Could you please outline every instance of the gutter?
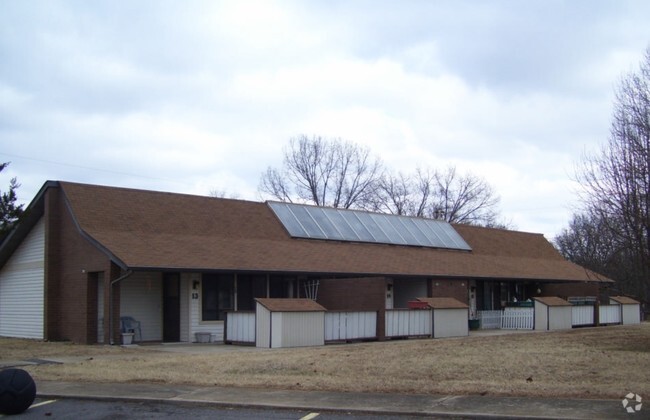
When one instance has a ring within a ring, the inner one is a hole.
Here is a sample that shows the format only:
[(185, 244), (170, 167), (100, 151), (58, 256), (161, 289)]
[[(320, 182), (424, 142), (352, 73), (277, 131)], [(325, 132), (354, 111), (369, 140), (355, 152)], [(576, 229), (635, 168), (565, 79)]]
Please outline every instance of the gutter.
[(109, 309), (109, 344), (114, 346), (113, 329), (113, 286), (118, 283), (132, 275), (133, 271), (127, 269), (126, 273), (116, 279), (111, 281), (108, 293)]

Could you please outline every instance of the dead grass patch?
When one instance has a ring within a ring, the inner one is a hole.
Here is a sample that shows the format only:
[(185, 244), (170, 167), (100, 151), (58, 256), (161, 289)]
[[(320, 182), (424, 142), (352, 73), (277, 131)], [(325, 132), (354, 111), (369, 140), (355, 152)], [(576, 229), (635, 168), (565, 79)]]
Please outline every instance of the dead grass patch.
[(81, 345), (68, 342), (51, 342), (39, 340), (17, 339), (0, 337), (0, 360), (24, 360), (34, 358), (63, 357), (87, 357), (111, 355), (118, 355), (138, 352), (142, 349), (135, 347), (128, 348), (119, 346), (89, 345)]
[[(32, 357), (44, 358), (43, 352), (52, 354), (62, 350), (98, 352), (107, 351), (106, 356), (60, 365), (33, 366), (27, 369), (39, 380), (50, 380), (181, 384), (371, 392), (453, 394), (479, 394), (523, 396), (597, 398), (618, 398), (629, 391), (650, 396), (650, 322), (641, 325), (592, 328), (560, 332), (505, 335), (436, 340), (413, 340), (336, 345), (321, 347), (198, 354), (163, 353), (149, 350), (124, 352), (116, 359), (114, 351), (131, 350), (92, 346), (62, 347), (60, 343), (41, 343), (29, 351)], [(0, 340), (0, 354), (5, 358), (5, 340)]]

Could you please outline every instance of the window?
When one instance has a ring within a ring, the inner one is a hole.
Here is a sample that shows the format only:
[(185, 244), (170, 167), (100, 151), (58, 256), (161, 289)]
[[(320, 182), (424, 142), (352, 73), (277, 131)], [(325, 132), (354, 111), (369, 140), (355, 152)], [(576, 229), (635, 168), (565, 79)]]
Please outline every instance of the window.
[(235, 308), (233, 307), (234, 297), (234, 277), (230, 275), (204, 274), (202, 280), (202, 321), (208, 321), (225, 320), (226, 316), (226, 311), (231, 311)]

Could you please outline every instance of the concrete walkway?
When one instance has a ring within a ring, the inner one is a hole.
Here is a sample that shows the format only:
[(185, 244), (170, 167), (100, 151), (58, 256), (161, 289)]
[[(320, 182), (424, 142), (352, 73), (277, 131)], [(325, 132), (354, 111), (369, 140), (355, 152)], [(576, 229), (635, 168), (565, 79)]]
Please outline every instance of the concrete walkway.
[(312, 391), (183, 386), (151, 384), (121, 384), (37, 381), (37, 395), (42, 398), (76, 398), (110, 400), (130, 400), (211, 404), (226, 406), (258, 408), (270, 407), (275, 408), (301, 409), (313, 411), (358, 412), (373, 414), (400, 414), (447, 417), (508, 418), (579, 419), (605, 419), (630, 418), (619, 400), (583, 400), (472, 396), (453, 396), (398, 394), (347, 393)]

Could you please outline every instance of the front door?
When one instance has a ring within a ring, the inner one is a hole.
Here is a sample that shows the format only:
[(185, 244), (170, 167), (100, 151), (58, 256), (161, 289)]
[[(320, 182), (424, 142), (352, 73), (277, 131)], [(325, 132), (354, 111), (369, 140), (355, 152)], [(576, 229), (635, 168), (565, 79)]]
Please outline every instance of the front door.
[(163, 342), (180, 342), (180, 275), (177, 273), (165, 273), (163, 279)]

